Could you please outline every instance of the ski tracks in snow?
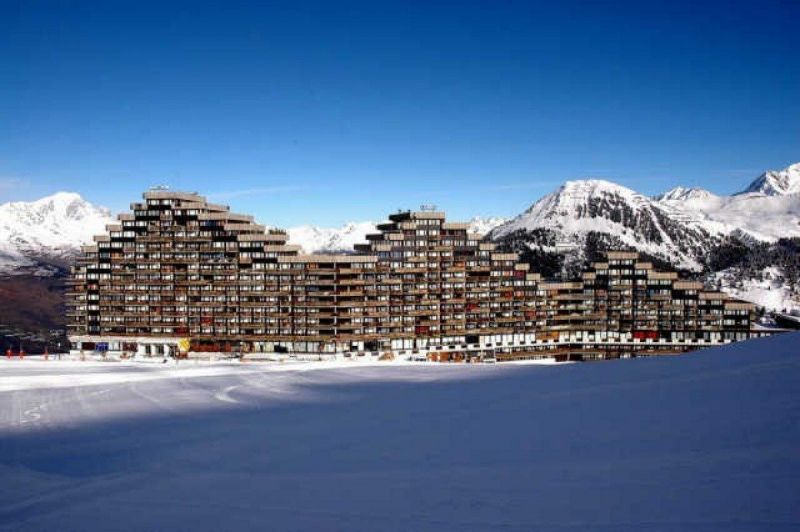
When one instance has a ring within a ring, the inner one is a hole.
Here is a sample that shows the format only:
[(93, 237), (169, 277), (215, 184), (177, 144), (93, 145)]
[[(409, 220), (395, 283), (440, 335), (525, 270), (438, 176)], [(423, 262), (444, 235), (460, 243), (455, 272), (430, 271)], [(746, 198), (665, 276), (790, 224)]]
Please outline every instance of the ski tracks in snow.
[(219, 390), (214, 394), (214, 398), (219, 401), (228, 403), (239, 404), (240, 402), (229, 395), (234, 390), (240, 387), (240, 385), (232, 385), (223, 388)]

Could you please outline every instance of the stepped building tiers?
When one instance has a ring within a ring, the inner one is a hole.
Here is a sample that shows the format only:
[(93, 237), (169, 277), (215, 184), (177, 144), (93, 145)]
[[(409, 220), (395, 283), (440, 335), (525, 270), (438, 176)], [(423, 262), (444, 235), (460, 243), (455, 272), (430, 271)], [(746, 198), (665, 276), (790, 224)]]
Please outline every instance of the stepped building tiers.
[(251, 216), (236, 214), (193, 193), (151, 190), (92, 244), (83, 248), (68, 284), (68, 315), (70, 340), (74, 350), (167, 355), (199, 352), (280, 353), (297, 356), (335, 354), (342, 356), (409, 356), (440, 360), (537, 358), (583, 359), (672, 352), (751, 338), (754, 306), (704, 288), (701, 283), (679, 279), (676, 272), (660, 272), (634, 252), (614, 251), (573, 282), (544, 281), (513, 253), (500, 252), (462, 223), (447, 222), (444, 213), (431, 210), (395, 213), (349, 255), (305, 255), (281, 232), (256, 224)]

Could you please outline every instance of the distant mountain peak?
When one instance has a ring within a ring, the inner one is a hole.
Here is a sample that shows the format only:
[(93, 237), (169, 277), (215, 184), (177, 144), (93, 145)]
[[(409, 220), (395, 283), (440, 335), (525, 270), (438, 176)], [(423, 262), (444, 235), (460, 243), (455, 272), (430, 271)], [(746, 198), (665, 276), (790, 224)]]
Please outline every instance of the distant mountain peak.
[(111, 214), (107, 209), (93, 205), (75, 192), (59, 192), (33, 201), (19, 201), (0, 204), (0, 273), (7, 273), (28, 267), (37, 267), (42, 258), (51, 263), (66, 264), (72, 254), (76, 252), (80, 245), (91, 242), (93, 236), (104, 231), (106, 224), (112, 221)]
[(678, 186), (662, 194), (658, 195), (653, 198), (657, 201), (682, 201), (713, 198), (716, 195), (704, 189), (695, 187), (688, 187)]
[(559, 189), (567, 192), (573, 192), (594, 193), (608, 191), (613, 191), (617, 192), (621, 191), (627, 193), (638, 194), (634, 190), (614, 182), (605, 179), (597, 178), (585, 178), (587, 179), (567, 180)]
[(85, 201), (79, 193), (73, 192), (63, 191), (59, 191), (47, 196), (45, 196), (34, 201), (34, 203), (42, 203), (56, 201)]
[(482, 235), (488, 234), (491, 230), (507, 221), (507, 218), (493, 216), (489, 217), (475, 216), (469, 222), (469, 233), (476, 233)]
[(61, 205), (77, 202), (88, 203), (81, 195), (75, 192), (60, 191), (31, 201), (21, 201), (9, 202), (9, 204), (16, 205), (34, 205), (38, 206), (50, 204)]
[(559, 197), (561, 203), (570, 203), (570, 200), (581, 201), (585, 201), (591, 198), (595, 198), (612, 195), (620, 197), (638, 203), (649, 201), (645, 196), (628, 187), (608, 180), (595, 178), (575, 180), (568, 180), (552, 194)]
[(634, 247), (654, 255), (670, 257), (685, 267), (700, 268), (690, 249), (706, 239), (708, 235), (700, 229), (679, 227), (654, 200), (625, 186), (603, 179), (569, 180), (553, 192), (536, 201), (523, 213), (492, 231), (490, 237), (495, 240), (514, 239), (519, 235), (530, 235), (531, 242), (553, 251), (567, 247), (581, 249), (590, 235), (604, 234), (618, 246)]
[(776, 170), (768, 171), (757, 178), (745, 189), (738, 194), (762, 194), (768, 196), (780, 196), (800, 193), (800, 162), (791, 165), (782, 170)]
[(602, 198), (619, 198), (634, 204), (638, 204), (648, 201), (646, 197), (627, 187), (604, 179), (582, 179), (567, 181), (553, 192), (541, 198), (532, 204), (523, 214), (512, 220), (510, 224), (521, 217), (536, 218), (553, 218), (556, 214), (563, 215), (571, 213), (577, 217), (583, 217), (587, 212), (583, 207)]
[(353, 252), (355, 244), (366, 241), (366, 234), (375, 231), (375, 224), (370, 221), (358, 222), (350, 221), (340, 227), (334, 228), (311, 225), (304, 225), (288, 228), (287, 233), (289, 237), (288, 244), (293, 245), (300, 245), (304, 253), (339, 252)]

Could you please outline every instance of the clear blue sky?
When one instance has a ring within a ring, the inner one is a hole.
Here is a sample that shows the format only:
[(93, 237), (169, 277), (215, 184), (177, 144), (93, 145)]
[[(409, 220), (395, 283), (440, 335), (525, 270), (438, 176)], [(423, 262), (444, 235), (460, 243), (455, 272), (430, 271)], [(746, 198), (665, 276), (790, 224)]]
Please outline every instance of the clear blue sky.
[(800, 2), (519, 2), (322, 2), (318, 3), (16, 2), (0, 0), (0, 200), (30, 199), (60, 190), (75, 191), (114, 210), (123, 208), (149, 186), (159, 184), (211, 194), (266, 223), (288, 226), (303, 223), (338, 224), (347, 220), (378, 219), (397, 208), (435, 202), (455, 217), (515, 214), (566, 179), (602, 176), (651, 194), (680, 184), (706, 187), (719, 193), (737, 190), (762, 171), (800, 161)]

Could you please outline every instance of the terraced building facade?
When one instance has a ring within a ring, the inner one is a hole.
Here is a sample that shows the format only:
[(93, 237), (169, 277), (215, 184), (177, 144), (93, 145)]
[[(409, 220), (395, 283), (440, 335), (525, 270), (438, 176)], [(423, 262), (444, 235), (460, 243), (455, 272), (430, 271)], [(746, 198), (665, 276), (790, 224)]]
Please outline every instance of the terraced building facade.
[(85, 246), (69, 280), (68, 313), (70, 341), (76, 351), (103, 351), (160, 355), (209, 352), (233, 352), (255, 357), (259, 353), (283, 353), (289, 356), (412, 356), (438, 360), (501, 359), (548, 357), (583, 359), (678, 351), (751, 338), (754, 306), (703, 288), (702, 283), (680, 280), (675, 272), (659, 272), (633, 252), (613, 252), (573, 282), (546, 281), (513, 253), (502, 252), (469, 231), (467, 224), (448, 222), (442, 212), (426, 210), (395, 213), (350, 254), (306, 255), (287, 241), (286, 233), (256, 224), (251, 216), (237, 214), (194, 193), (154, 190), (148, 192), (89, 246)]

